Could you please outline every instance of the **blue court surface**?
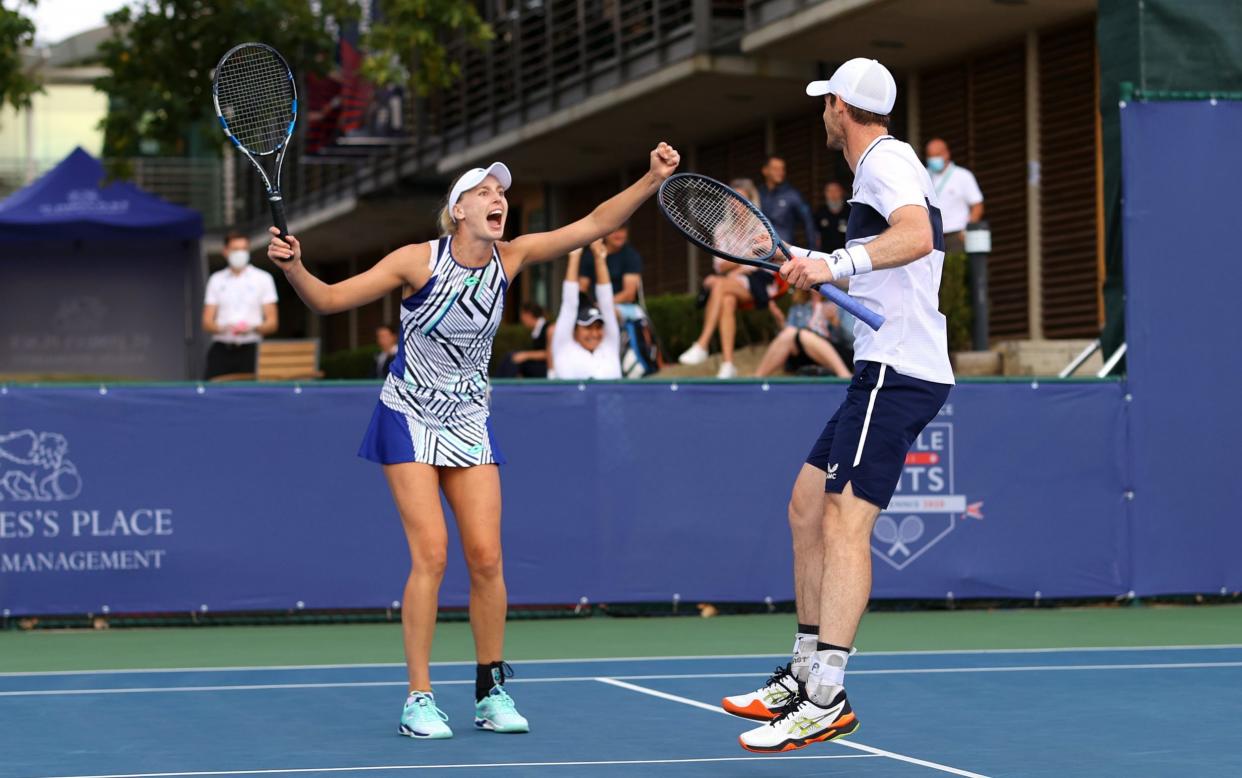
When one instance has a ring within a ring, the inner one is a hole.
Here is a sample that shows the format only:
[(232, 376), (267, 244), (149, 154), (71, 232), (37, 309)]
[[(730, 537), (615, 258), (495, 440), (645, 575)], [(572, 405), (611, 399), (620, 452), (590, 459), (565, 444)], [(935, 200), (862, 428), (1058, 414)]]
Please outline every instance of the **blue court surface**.
[(435, 664), (436, 693), (457, 734), (449, 741), (413, 741), (395, 733), (405, 682), (401, 665), (368, 665), (0, 674), (0, 776), (51, 777), (308, 775), (683, 776), (861, 776), (1242, 776), (1242, 645), (1205, 647), (873, 653), (852, 659), (847, 686), (863, 727), (852, 738), (779, 756), (759, 756), (741, 750), (735, 738), (752, 724), (725, 714), (716, 705), (722, 696), (756, 688), (781, 656), (530, 661), (519, 663), (509, 688), (533, 727), (530, 735), (499, 735), (472, 729), (472, 664)]

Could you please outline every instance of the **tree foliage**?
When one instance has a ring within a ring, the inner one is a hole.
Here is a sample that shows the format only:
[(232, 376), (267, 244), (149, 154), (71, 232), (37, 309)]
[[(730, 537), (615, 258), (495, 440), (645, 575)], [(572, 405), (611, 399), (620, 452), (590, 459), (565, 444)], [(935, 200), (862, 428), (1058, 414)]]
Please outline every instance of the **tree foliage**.
[(336, 23), (356, 17), (357, 7), (348, 0), (319, 0), (314, 5), (308, 0), (140, 0), (107, 16), (113, 34), (101, 47), (102, 63), (110, 73), (96, 81), (96, 88), (109, 95), (109, 110), (102, 123), (105, 132), (104, 155), (115, 158), (133, 156), (149, 144), (161, 155), (187, 154), (190, 141), (216, 145), (225, 140), (215, 123), (211, 92), (211, 73), (222, 54), (238, 43), (257, 40), (273, 46), (287, 58), (296, 73), (326, 70), (335, 44), (331, 33)]
[[(124, 159), (142, 151), (181, 156), (199, 144), (219, 145), (224, 136), (216, 129), (211, 98), (211, 73), (220, 56), (237, 43), (254, 40), (274, 45), (289, 61), (296, 74), (325, 73), (332, 65), (335, 31), (359, 17), (358, 0), (137, 0), (107, 17), (113, 34), (100, 50), (109, 74), (95, 83), (109, 98), (109, 111), (103, 122), (105, 156)], [(382, 85), (401, 84), (419, 94), (450, 85), (460, 72), (460, 65), (452, 60), (445, 42), (457, 38), (477, 47), (493, 35), (471, 0), (374, 0), (381, 8), (380, 18), (363, 37), (362, 46), (368, 53), (363, 75)]]
[(494, 37), (493, 29), (482, 19), (474, 3), (469, 0), (382, 0), (382, 19), (374, 24), (363, 40), (363, 47), (369, 54), (363, 65), (363, 75), (379, 85), (404, 85), (414, 94), (425, 95), (430, 91), (451, 86), (460, 75), (460, 62), (451, 58), (450, 42), (458, 42), (478, 48)]
[(35, 5), (34, 0), (18, 0), (11, 8), (0, 5), (0, 104), (7, 103), (15, 109), (29, 107), (33, 95), (41, 90), (40, 82), (27, 66), (22, 52), (34, 46), (35, 23), (23, 12)]

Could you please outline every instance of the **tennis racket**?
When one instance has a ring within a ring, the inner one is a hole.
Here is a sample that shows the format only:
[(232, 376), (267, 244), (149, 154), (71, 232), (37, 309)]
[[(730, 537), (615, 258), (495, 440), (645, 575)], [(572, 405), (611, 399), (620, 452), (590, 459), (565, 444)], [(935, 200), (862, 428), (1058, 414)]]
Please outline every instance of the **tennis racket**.
[[(787, 259), (793, 259), (788, 248), (759, 209), (732, 188), (712, 178), (694, 173), (678, 173), (669, 177), (661, 184), (658, 194), (659, 207), (672, 224), (694, 244), (723, 259), (779, 273), (782, 261), (773, 261), (779, 252)], [(813, 286), (821, 294), (875, 330), (882, 326), (885, 319), (830, 283)]]
[[(285, 59), (272, 47), (259, 43), (243, 43), (227, 51), (217, 64), (213, 80), (213, 97), (216, 111), (225, 134), (245, 155), (261, 175), (270, 205), (273, 223), (279, 231), (281, 239), (286, 239), (288, 234), (280, 185), (281, 169), (296, 120), (297, 98), (293, 75)], [(264, 160), (271, 166), (265, 169)]]

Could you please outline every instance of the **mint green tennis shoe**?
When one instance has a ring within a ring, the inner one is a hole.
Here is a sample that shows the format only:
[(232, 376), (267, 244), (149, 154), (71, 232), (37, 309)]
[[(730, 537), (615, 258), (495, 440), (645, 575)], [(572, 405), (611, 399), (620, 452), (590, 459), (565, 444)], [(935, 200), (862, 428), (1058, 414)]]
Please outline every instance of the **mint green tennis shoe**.
[(501, 684), (495, 684), (486, 697), (477, 703), (474, 723), (476, 728), (501, 733), (528, 733), (530, 729), (527, 719), (517, 712), (514, 701)]
[(437, 707), (433, 694), (429, 692), (412, 692), (406, 700), (400, 721), (399, 733), (406, 736), (421, 739), (444, 739), (453, 737), (452, 729), (447, 725), (448, 715)]

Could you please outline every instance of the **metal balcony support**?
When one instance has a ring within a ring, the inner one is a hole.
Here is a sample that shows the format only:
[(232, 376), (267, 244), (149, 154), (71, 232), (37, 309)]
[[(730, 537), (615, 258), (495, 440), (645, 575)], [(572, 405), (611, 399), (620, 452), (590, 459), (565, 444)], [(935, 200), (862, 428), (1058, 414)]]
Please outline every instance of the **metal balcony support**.
[(1066, 378), (1071, 376), (1093, 355), (1101, 348), (1101, 343), (1099, 339), (1093, 341), (1068, 364), (1058, 373), (1058, 378)]

